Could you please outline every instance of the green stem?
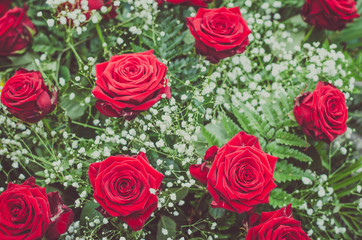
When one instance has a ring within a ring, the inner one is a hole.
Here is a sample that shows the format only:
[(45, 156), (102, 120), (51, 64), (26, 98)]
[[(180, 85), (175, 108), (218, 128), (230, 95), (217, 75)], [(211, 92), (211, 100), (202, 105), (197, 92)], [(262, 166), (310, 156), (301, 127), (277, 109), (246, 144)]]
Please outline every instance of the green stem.
[(103, 131), (104, 129), (93, 126), (79, 122), (73, 121), (71, 123), (81, 126), (94, 129), (97, 130)]
[(105, 40), (101, 29), (98, 22), (97, 24), (96, 22), (95, 26), (96, 26), (97, 33), (101, 42), (104, 52), (104, 56), (105, 55), (109, 54), (109, 59), (112, 55), (107, 46), (107, 44)]
[(307, 41), (314, 30), (315, 28), (315, 26), (312, 26), (306, 35), (302, 42), (302, 45)]
[(83, 61), (77, 52), (74, 46), (72, 39), (71, 32), (68, 32), (68, 35), (66, 41), (68, 46), (72, 51), (75, 56), (77, 61), (79, 65), (79, 67), (80, 67), (84, 65)]

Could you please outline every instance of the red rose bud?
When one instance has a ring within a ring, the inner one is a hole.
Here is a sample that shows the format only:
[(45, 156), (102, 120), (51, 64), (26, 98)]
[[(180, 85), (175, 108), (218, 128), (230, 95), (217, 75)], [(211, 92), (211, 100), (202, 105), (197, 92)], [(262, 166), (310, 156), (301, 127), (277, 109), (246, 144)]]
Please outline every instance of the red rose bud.
[(153, 211), (156, 210), (158, 199), (156, 194), (160, 187), (164, 176), (150, 165), (146, 156), (142, 151), (136, 156), (113, 156), (109, 157), (103, 161), (91, 164), (88, 172), (90, 181), (93, 187), (95, 200), (100, 204), (103, 209), (97, 209), (106, 217), (110, 216), (119, 218), (128, 224), (133, 231), (141, 230)]
[(51, 222), (46, 233), (47, 239), (58, 239), (60, 235), (66, 232), (70, 225), (73, 221), (74, 217), (74, 213), (73, 212), (70, 208), (63, 204), (60, 194), (57, 192), (52, 192), (47, 194), (48, 199), (50, 207), (51, 215)]
[(0, 56), (5, 56), (23, 53), (29, 46), (33, 36), (37, 33), (35, 27), (28, 17), (26, 13), (28, 9), (26, 7), (22, 8), (17, 8), (17, 7), (7, 11), (0, 19)]
[(195, 39), (195, 47), (197, 53), (206, 56), (209, 61), (213, 63), (218, 63), (220, 59), (232, 56), (244, 52), (249, 43), (248, 36), (251, 32), (247, 25), (246, 21), (242, 17), (239, 7), (229, 8), (229, 9), (224, 7), (217, 9), (208, 9), (200, 8), (195, 17), (186, 17), (187, 25)]
[(57, 102), (57, 90), (49, 91), (45, 84), (40, 72), (34, 71), (29, 71), (25, 69), (19, 69), (5, 84), (1, 93), (1, 102), (6, 106), (8, 111), (16, 117), (26, 122), (33, 123), (40, 120), (55, 109)]
[[(292, 215), (292, 209), (290, 203), (288, 206), (278, 210), (271, 212), (262, 212), (260, 219), (253, 217), (251, 225), (252, 226), (247, 233), (246, 240), (276, 239), (283, 239), (306, 240), (311, 240), (302, 229), (300, 221), (295, 220)], [(255, 220), (260, 222), (258, 223), (254, 223)]]
[(264, 153), (261, 148), (257, 138), (244, 132), (239, 132), (233, 138), (217, 151), (207, 176), (207, 187), (213, 199), (211, 206), (214, 208), (222, 208), (239, 213), (248, 212), (254, 209), (256, 205), (269, 202), (270, 191), (276, 187), (273, 176), (276, 162), (278, 158)]
[(358, 18), (360, 14), (357, 14), (356, 3), (354, 0), (307, 0), (301, 10), (301, 14), (303, 19), (308, 23), (320, 29), (325, 29), (334, 31), (341, 30), (346, 27), (347, 23), (353, 22), (354, 18)]
[(0, 5), (0, 17), (4, 15), (5, 13), (9, 8), (12, 2), (12, 0), (1, 0)]
[(201, 164), (194, 164), (190, 165), (189, 170), (192, 177), (193, 177), (202, 183), (202, 184), (207, 185), (207, 175), (209, 171), (210, 167), (212, 163), (213, 162), (218, 150), (218, 148), (216, 145), (211, 147), (206, 151), (204, 158), (204, 162)]
[(306, 92), (296, 97), (293, 112), (297, 122), (301, 126), (304, 133), (316, 140), (322, 140), (328, 143), (332, 142), (337, 136), (343, 134), (347, 128), (346, 122), (348, 117), (348, 113), (344, 94), (333, 85), (325, 82), (318, 82), (318, 83), (315, 89), (312, 93)]
[(170, 88), (167, 84), (166, 73), (167, 69), (166, 65), (160, 62), (153, 53), (153, 49), (145, 52), (139, 53), (126, 54), (111, 57), (110, 61), (102, 63), (96, 65), (96, 85), (92, 92), (94, 96), (97, 100), (95, 105), (99, 112), (108, 117), (123, 117), (127, 120), (133, 120), (140, 112), (148, 110), (151, 107), (163, 97), (171, 98), (171, 92)]
[(181, 4), (185, 5), (201, 7), (206, 7), (209, 5), (207, 4), (212, 2), (212, 0), (157, 0), (158, 4), (161, 5), (165, 2), (168, 2), (175, 5)]
[(0, 239), (41, 239), (44, 235), (50, 223), (51, 214), (45, 188), (37, 186), (35, 183), (35, 178), (31, 177), (22, 184), (21, 185), (10, 183), (9, 182), (7, 190), (0, 195)]

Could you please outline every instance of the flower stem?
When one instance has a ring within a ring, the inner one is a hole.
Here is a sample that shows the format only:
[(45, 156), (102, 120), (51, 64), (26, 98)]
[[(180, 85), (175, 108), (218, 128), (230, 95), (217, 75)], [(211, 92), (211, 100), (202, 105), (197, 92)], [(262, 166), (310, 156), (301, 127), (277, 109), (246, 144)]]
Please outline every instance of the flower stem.
[(302, 45), (307, 41), (314, 30), (315, 28), (315, 26), (312, 26), (306, 35), (302, 42)]
[(109, 59), (112, 55), (107, 46), (107, 44), (105, 40), (101, 29), (99, 25), (99, 23), (97, 23), (95, 24), (98, 35), (102, 45), (104, 51), (104, 55), (109, 55)]

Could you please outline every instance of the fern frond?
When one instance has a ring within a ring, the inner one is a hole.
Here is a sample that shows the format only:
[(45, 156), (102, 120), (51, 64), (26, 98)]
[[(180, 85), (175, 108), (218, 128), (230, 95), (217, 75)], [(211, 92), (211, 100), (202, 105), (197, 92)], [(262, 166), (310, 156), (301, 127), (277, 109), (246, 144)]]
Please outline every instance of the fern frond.
[(273, 175), (276, 182), (280, 182), (281, 183), (289, 181), (299, 180), (303, 179), (301, 178), (307, 176), (309, 177), (309, 175), (305, 173), (302, 169), (290, 164), (285, 160), (277, 161), (276, 167)]
[(250, 121), (249, 120), (249, 125), (250, 127), (255, 129), (262, 135), (264, 135), (264, 132), (262, 124), (263, 122), (262, 118), (260, 116), (244, 105), (242, 103), (241, 108), (246, 116)]
[(301, 205), (305, 202), (304, 201), (299, 199), (293, 198), (290, 194), (279, 188), (277, 188), (273, 190), (272, 191), (269, 198), (269, 204), (274, 208), (280, 208), (286, 206), (291, 203), (293, 207), (296, 207)]
[(237, 109), (233, 108), (232, 110), (234, 115), (236, 118), (241, 127), (246, 133), (251, 134), (255, 134), (255, 130), (250, 127), (249, 124), (250, 123), (246, 115), (239, 112)]
[(226, 131), (230, 138), (231, 137), (232, 137), (241, 131), (240, 127), (236, 124), (235, 125), (234, 121), (224, 114), (221, 115), (221, 120), (224, 127)]
[(280, 130), (277, 131), (275, 135), (275, 139), (276, 143), (282, 144), (290, 146), (302, 147), (306, 147), (307, 145), (306, 141), (296, 135), (286, 132), (280, 129)]
[(272, 142), (267, 145), (267, 151), (272, 155), (280, 158), (281, 159), (293, 158), (303, 162), (312, 162), (312, 158), (305, 154), (295, 149), (290, 148), (285, 146), (279, 145), (274, 142)]
[(221, 142), (214, 134), (210, 132), (203, 126), (201, 126), (201, 130), (203, 135), (210, 146), (216, 145), (218, 146), (222, 145), (219, 143)]

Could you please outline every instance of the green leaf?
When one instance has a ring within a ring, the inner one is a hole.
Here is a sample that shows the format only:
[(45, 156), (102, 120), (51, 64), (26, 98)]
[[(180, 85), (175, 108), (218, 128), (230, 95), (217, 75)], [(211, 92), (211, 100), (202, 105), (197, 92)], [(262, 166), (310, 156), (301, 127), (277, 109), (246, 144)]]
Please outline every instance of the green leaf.
[(210, 205), (209, 208), (209, 214), (215, 219), (221, 218), (226, 214), (226, 210), (222, 208), (212, 208)]
[(91, 220), (97, 218), (97, 217), (101, 219), (101, 220), (104, 218), (101, 213), (100, 213), (95, 209), (98, 208), (100, 205), (98, 203), (92, 202), (88, 202), (83, 206), (82, 211), (80, 217), (80, 224), (84, 226), (86, 223), (87, 222), (86, 217), (87, 217)]
[(269, 199), (269, 204), (274, 208), (280, 208), (286, 206), (291, 203), (293, 207), (296, 207), (301, 205), (305, 202), (304, 201), (299, 199), (293, 198), (290, 194), (279, 188), (276, 188), (271, 191)]
[(306, 176), (310, 178), (311, 177), (307, 174), (301, 169), (291, 164), (290, 164), (285, 160), (280, 160), (282, 161), (277, 161), (275, 170), (273, 175), (276, 182), (280, 182), (282, 183), (287, 181), (300, 180), (301, 180), (302, 177)]
[(187, 31), (187, 33), (185, 35), (183, 40), (185, 44), (193, 44), (195, 41), (195, 39), (191, 33), (192, 32)]
[(214, 146), (212, 145), (221, 146), (222, 144), (222, 140), (218, 139), (215, 134), (210, 131), (203, 126), (201, 126), (201, 131), (207, 142), (208, 142), (209, 146)]
[[(69, 88), (66, 93), (61, 95), (60, 102), (60, 106), (65, 110), (67, 115), (73, 120), (80, 118), (85, 112), (88, 106), (84, 103), (84, 99), (89, 95), (89, 92), (85, 90), (82, 90), (74, 88)], [(71, 93), (75, 93), (75, 97), (72, 99), (68, 98)]]
[(256, 129), (262, 136), (264, 132), (263, 127), (261, 123), (263, 123), (263, 121), (259, 115), (244, 105), (242, 103), (241, 108), (246, 116), (249, 120), (249, 126), (254, 129)]
[(241, 127), (246, 133), (251, 134), (253, 135), (255, 132), (255, 130), (250, 127), (249, 126), (249, 121), (245, 114), (239, 112), (236, 108), (232, 108), (233, 113)]
[[(171, 218), (166, 216), (162, 216), (159, 221), (157, 227), (157, 240), (167, 240), (170, 236), (171, 238), (175, 237), (176, 233), (176, 225), (175, 221)], [(162, 229), (166, 229), (168, 232), (167, 236), (166, 234), (165, 236), (162, 232)]]
[(299, 137), (298, 136), (284, 131), (280, 129), (276, 132), (275, 139), (276, 143), (282, 144), (290, 146), (303, 147), (307, 147), (307, 142), (303, 139)]
[(311, 162), (313, 161), (312, 158), (305, 154), (295, 149), (289, 148), (288, 147), (279, 145), (274, 142), (272, 142), (267, 145), (267, 150), (271, 155), (281, 158), (279, 159), (293, 158), (303, 162)]
[(175, 202), (177, 202), (185, 198), (187, 195), (189, 191), (189, 189), (185, 187), (180, 187), (182, 188), (169, 188), (169, 190), (171, 193), (175, 193), (176, 194), (176, 198)]
[(273, 110), (272, 110), (270, 105), (265, 104), (261, 106), (263, 107), (262, 108), (266, 118), (269, 124), (270, 124), (275, 127), (277, 127), (278, 126), (277, 119), (278, 118)]
[(229, 136), (229, 137), (233, 137), (234, 136), (241, 131), (240, 127), (236, 124), (235, 124), (233, 120), (232, 120), (227, 116), (224, 114), (222, 114), (221, 120), (224, 127), (224, 128)]

